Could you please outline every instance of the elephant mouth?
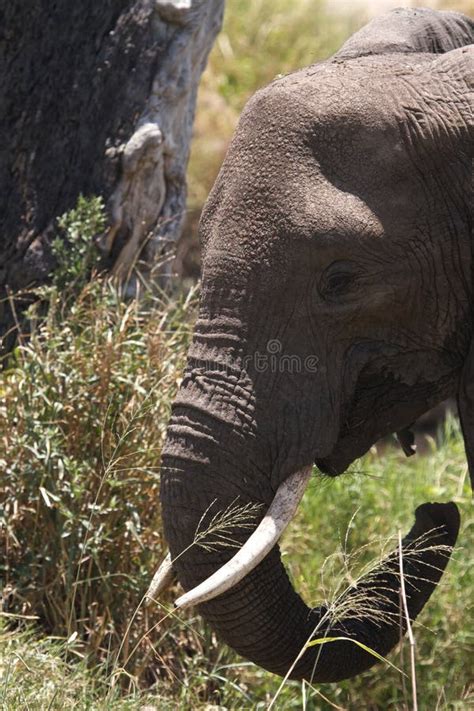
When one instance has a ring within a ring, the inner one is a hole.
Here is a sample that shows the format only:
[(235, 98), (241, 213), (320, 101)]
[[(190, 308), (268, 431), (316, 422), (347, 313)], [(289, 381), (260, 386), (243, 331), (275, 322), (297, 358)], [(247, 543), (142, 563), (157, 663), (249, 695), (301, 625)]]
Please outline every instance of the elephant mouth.
[[(334, 477), (342, 474), (358, 459), (365, 455), (378, 440), (394, 431), (392, 426), (388, 424), (386, 431), (382, 432), (374, 428), (374, 432), (361, 431), (360, 427), (348, 428), (342, 429), (339, 437), (330, 454), (324, 457), (315, 457), (314, 462), (318, 469), (324, 474)], [(408, 424), (411, 424), (412, 420)]]
[[(356, 437), (352, 436), (342, 436), (329, 456), (322, 458), (315, 458), (314, 462), (319, 471), (329, 476), (334, 477), (342, 474), (358, 459), (365, 455), (376, 442), (384, 435), (369, 437), (365, 435), (360, 437)], [(390, 434), (392, 429), (386, 434)]]
[(356, 456), (345, 456), (339, 452), (324, 459), (315, 459), (315, 464), (319, 471), (329, 476), (334, 477), (343, 474), (358, 457)]
[[(314, 462), (321, 472), (330, 476), (337, 476), (345, 472), (355, 461), (363, 456), (382, 438), (410, 427), (422, 415), (449, 396), (452, 391), (453, 379), (457, 376), (449, 369), (436, 383), (419, 381), (416, 385), (401, 382), (393, 373), (384, 374), (367, 365), (360, 370), (352, 395), (342, 408), (341, 425), (338, 439), (329, 455), (315, 458)], [(376, 417), (371, 413), (377, 413)]]

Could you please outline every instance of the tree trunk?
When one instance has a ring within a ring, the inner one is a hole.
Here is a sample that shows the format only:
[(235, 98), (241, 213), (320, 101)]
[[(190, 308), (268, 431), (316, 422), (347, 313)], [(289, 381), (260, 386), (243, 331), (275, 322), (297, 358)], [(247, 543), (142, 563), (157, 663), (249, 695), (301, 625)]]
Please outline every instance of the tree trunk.
[(0, 0), (0, 336), (12, 325), (12, 314), (4, 295), (44, 281), (55, 264), (49, 244), (56, 218), (74, 206), (79, 195), (102, 195), (108, 210), (109, 228), (99, 241), (110, 268), (135, 289), (137, 266), (149, 274), (179, 234), (186, 200), (186, 171), (198, 83), (209, 52), (222, 21), (224, 0), (85, 0), (78, 3), (71, 0), (42, 0), (25, 4), (24, 0)]

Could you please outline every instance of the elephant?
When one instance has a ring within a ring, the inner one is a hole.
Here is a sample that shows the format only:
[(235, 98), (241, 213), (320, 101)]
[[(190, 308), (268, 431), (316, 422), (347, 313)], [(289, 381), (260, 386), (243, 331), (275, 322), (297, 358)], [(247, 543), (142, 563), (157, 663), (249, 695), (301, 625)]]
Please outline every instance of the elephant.
[[(160, 493), (164, 532), (170, 551), (165, 577), (174, 573), (185, 591), (176, 607), (195, 606), (221, 639), (241, 655), (275, 674), (318, 682), (337, 682), (369, 669), (377, 660), (365, 647), (385, 657), (425, 605), (446, 568), (458, 534), (461, 516), (455, 503), (427, 502), (417, 507), (414, 524), (402, 543), (407, 610), (402, 623), (399, 614), (401, 576), (397, 549), (372, 574), (347, 590), (342, 615), (328, 606), (309, 608), (295, 591), (279, 555), (278, 538), (294, 513), (315, 464), (328, 477), (339, 476), (380, 438), (397, 432), (407, 454), (411, 454), (410, 427), (417, 418), (447, 397), (457, 397), (470, 472), (474, 472), (474, 394), (472, 218), (472, 103), (474, 22), (459, 13), (417, 9), (399, 9), (376, 18), (349, 39), (332, 58), (279, 78), (253, 95), (245, 107), (201, 217), (202, 279), (199, 310), (182, 380), (174, 402), (163, 449)], [(201, 540), (221, 524), (222, 529), (207, 546)], [(362, 598), (364, 615), (356, 609)]]

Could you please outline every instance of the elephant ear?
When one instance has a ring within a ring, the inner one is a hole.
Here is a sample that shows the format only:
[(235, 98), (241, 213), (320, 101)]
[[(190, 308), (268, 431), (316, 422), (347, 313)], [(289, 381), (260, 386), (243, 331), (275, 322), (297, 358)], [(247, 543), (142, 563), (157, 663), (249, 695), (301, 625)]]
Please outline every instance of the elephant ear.
[[(457, 93), (456, 101), (452, 100), (461, 115), (465, 130), (459, 131), (459, 135), (463, 137), (459, 148), (463, 150), (470, 166), (468, 179), (470, 183), (466, 190), (467, 199), (471, 203), (467, 205), (468, 221), (470, 226), (471, 254), (471, 300), (474, 299), (474, 236), (472, 232), (473, 219), (472, 170), (472, 162), (474, 151), (473, 93), (474, 85), (474, 46), (461, 50), (460, 61), (450, 66), (451, 73), (456, 75), (456, 79), (463, 84), (463, 90)], [(474, 335), (473, 333), (468, 353), (461, 374), (458, 391), (457, 401), (472, 489), (474, 489)], [(463, 96), (463, 101), (459, 102), (459, 96)], [(474, 322), (472, 328), (474, 332)]]
[(459, 385), (457, 401), (467, 460), (471, 483), (471, 487), (474, 491), (474, 338), (472, 339), (469, 351), (461, 375)]

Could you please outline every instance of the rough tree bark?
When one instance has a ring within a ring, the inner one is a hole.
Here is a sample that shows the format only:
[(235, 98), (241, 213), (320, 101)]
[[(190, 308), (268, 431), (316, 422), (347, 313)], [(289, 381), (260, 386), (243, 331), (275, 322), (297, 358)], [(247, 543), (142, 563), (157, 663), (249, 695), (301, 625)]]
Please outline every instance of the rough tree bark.
[(114, 272), (124, 278), (130, 275), (138, 258), (148, 271), (179, 233), (186, 199), (185, 176), (198, 82), (222, 19), (225, 0), (40, 0), (31, 4), (20, 0), (0, 0), (0, 336), (12, 324), (6, 294), (44, 281), (55, 264), (48, 244), (56, 218), (75, 205), (79, 194), (104, 196), (111, 223), (100, 243)]

